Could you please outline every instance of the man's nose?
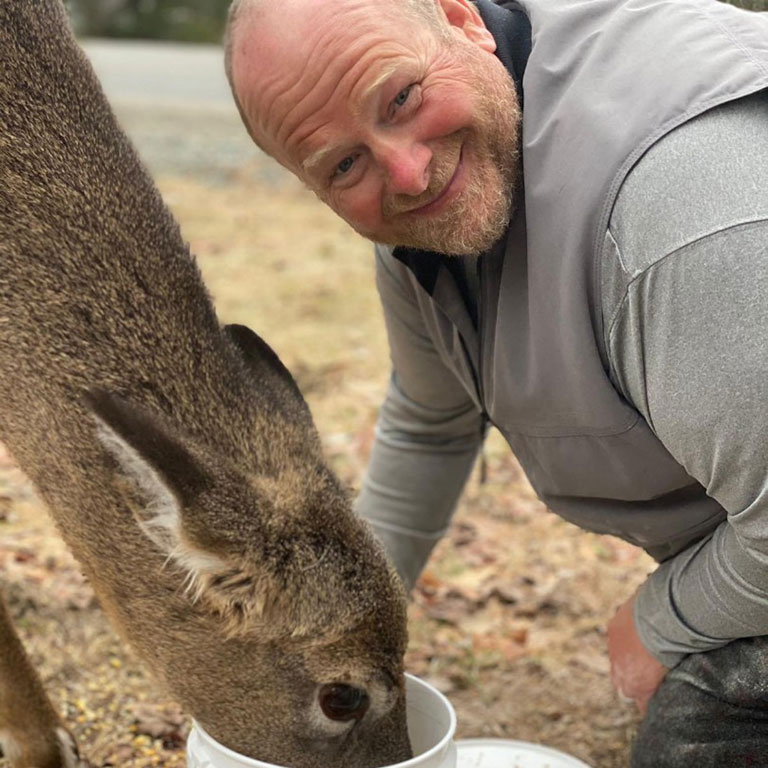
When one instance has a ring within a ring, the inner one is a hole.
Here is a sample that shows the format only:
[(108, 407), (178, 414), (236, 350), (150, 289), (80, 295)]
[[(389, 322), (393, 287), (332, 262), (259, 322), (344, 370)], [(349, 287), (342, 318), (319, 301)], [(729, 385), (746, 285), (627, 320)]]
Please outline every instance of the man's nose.
[(412, 141), (397, 141), (384, 144), (378, 148), (378, 160), (386, 174), (388, 191), (392, 194), (401, 194), (415, 197), (423, 193), (428, 188), (430, 180), (430, 166), (432, 158), (432, 151), (423, 143)]

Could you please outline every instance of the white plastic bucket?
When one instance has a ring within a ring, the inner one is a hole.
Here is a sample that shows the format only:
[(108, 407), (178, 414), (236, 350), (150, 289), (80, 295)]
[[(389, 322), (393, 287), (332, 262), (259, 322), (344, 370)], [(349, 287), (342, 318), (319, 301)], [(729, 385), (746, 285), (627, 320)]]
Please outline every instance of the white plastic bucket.
[(554, 749), (533, 743), (501, 739), (469, 739), (458, 741), (458, 768), (591, 768), (576, 758)]
[[(415, 757), (397, 764), (397, 768), (457, 768), (457, 751), (453, 740), (456, 727), (456, 714), (450, 702), (436, 689), (423, 681), (406, 674), (407, 717), (409, 733)], [(204, 731), (199, 724), (194, 723), (187, 742), (187, 768), (281, 768), (275, 765), (241, 755), (220, 744)]]

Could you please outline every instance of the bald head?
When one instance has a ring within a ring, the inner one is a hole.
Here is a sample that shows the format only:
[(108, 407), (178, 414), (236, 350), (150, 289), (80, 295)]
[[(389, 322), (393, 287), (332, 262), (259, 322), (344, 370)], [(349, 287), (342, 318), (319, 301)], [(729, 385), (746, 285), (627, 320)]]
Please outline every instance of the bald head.
[(239, 28), (249, 10), (258, 3), (267, 1), (265, 0), (233, 0), (229, 10), (224, 39), (225, 56), (224, 61), (226, 74), (234, 99), (244, 123), (248, 128), (248, 123), (234, 85), (233, 62), (235, 38)]
[[(257, 22), (260, 10), (265, 15), (267, 11), (278, 9), (283, 0), (233, 0), (230, 6), (225, 34), (225, 70), (236, 103), (247, 128), (248, 123), (235, 87), (233, 68), (234, 51), (239, 30), (247, 24)], [(387, 0), (392, 5), (415, 22), (425, 23), (440, 34), (448, 28), (436, 0)]]
[(227, 72), (242, 118), (256, 144), (301, 180), (360, 233), (374, 241), (452, 253), (478, 253), (494, 242), (507, 225), (519, 169), (519, 109), (513, 80), (496, 55), (496, 43), (473, 0), (236, 0), (231, 9), (227, 40)]

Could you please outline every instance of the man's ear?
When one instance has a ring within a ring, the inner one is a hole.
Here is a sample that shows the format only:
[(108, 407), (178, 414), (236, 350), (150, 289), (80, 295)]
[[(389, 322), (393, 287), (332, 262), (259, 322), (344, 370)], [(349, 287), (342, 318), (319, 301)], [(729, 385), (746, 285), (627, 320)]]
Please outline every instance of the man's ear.
[(474, 3), (469, 0), (437, 0), (450, 26), (458, 33), (462, 35), (479, 47), (489, 53), (494, 53), (497, 47), (495, 40), (485, 24)]

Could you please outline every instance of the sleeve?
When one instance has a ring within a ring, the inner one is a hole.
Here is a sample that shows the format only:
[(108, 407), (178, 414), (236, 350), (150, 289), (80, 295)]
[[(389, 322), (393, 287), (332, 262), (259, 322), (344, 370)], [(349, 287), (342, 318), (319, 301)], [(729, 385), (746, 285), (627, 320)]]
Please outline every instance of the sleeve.
[(639, 275), (630, 285), (618, 318), (608, 336), (612, 374), (628, 398), (637, 406), (668, 450), (727, 512), (727, 520), (709, 537), (660, 565), (640, 590), (635, 605), (635, 621), (642, 641), (657, 659), (671, 668), (689, 653), (715, 649), (734, 639), (768, 634), (768, 306), (768, 220), (761, 219), (727, 227), (678, 249)]
[(484, 425), (482, 417), (454, 374), (443, 363), (424, 326), (412, 286), (386, 249), (377, 247), (377, 285), (383, 305), (393, 367), (389, 388), (379, 416), (371, 458), (356, 505), (357, 512), (369, 522), (389, 553), (408, 588), (412, 587), (437, 541), (444, 535), (483, 439)]

